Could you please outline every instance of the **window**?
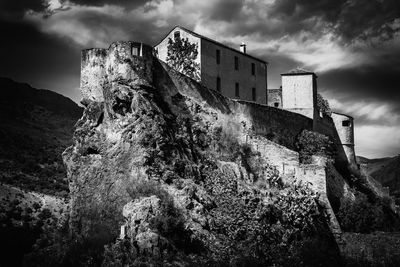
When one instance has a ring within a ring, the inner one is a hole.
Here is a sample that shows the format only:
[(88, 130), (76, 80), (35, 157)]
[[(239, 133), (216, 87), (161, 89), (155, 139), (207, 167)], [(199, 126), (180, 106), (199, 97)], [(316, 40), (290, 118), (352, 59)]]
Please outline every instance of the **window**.
[(239, 68), (239, 60), (237, 56), (235, 56), (234, 59), (234, 66), (235, 70), (238, 70)]
[(133, 56), (139, 56), (139, 48), (140, 47), (132, 46), (132, 51), (131, 51)]
[(239, 98), (240, 97), (239, 88), (239, 83), (235, 83), (235, 97)]
[(174, 34), (174, 39), (179, 39), (180, 37), (180, 32), (179, 31), (175, 31)]
[(274, 105), (274, 107), (279, 107), (279, 102), (275, 102)]
[(342, 126), (347, 127), (349, 127), (351, 124), (352, 123), (348, 120), (344, 120), (346, 121), (342, 121)]
[(255, 101), (256, 101), (256, 88), (253, 87), (252, 90), (252, 100)]
[(221, 92), (221, 81), (220, 77), (217, 77), (216, 86), (217, 91), (220, 92)]
[(220, 50), (217, 49), (216, 52), (216, 62), (219, 66), (220, 62)]
[(254, 75), (255, 75), (255, 63), (251, 63), (251, 74)]

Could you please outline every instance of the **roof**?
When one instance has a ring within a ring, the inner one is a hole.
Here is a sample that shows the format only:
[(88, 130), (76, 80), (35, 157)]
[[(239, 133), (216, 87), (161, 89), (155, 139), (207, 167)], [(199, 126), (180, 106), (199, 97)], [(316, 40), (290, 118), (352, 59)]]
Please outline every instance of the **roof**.
[(302, 68), (298, 67), (295, 68), (285, 73), (280, 74), (283, 75), (307, 75), (309, 74), (314, 75), (316, 76), (314, 72), (306, 70)]
[(333, 114), (346, 117), (352, 120), (354, 120), (354, 118), (352, 116), (345, 114), (337, 112), (332, 112), (332, 114)]
[(177, 25), (171, 29), (155, 46), (159, 45), (171, 32), (177, 28), (179, 28), (199, 38), (206, 40), (215, 44), (231, 50), (235, 52), (239, 53), (253, 59), (265, 64), (267, 64), (269, 63), (263, 60), (246, 53), (242, 53), (242, 52), (238, 50), (221, 43), (209, 38), (192, 31), (179, 25)]

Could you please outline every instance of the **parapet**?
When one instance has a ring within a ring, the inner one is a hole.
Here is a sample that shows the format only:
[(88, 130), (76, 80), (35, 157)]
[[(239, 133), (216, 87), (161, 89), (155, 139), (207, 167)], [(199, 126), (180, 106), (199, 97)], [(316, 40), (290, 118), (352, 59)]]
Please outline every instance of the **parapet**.
[(121, 82), (127, 84), (139, 86), (141, 85), (150, 86), (153, 82), (153, 47), (142, 43), (129, 41), (119, 41), (111, 44), (108, 49), (104, 49), (96, 48), (83, 50), (81, 54), (81, 80), (80, 87), (83, 101), (95, 101), (100, 102), (104, 101), (103, 88), (106, 83)]

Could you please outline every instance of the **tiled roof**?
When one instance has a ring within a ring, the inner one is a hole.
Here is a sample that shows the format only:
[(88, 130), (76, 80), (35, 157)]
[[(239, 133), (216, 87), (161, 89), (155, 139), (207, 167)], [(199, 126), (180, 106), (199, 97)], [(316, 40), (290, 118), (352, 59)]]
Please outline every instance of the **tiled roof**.
[(283, 75), (299, 75), (310, 74), (315, 75), (315, 73), (311, 71), (309, 71), (299, 67), (296, 67), (296, 68), (289, 71), (285, 73), (280, 74)]
[(177, 25), (178, 26), (173, 27), (171, 31), (169, 31), (167, 35), (163, 38), (161, 40), (156, 46), (164, 40), (171, 32), (177, 28), (179, 28), (199, 38), (204, 39), (215, 44), (226, 48), (232, 50), (241, 54), (249, 57), (253, 59), (263, 63), (268, 64), (268, 62), (253, 56), (252, 55), (243, 53), (238, 50), (223, 44), (216, 41), (207, 37), (201, 35), (192, 31), (181, 26)]

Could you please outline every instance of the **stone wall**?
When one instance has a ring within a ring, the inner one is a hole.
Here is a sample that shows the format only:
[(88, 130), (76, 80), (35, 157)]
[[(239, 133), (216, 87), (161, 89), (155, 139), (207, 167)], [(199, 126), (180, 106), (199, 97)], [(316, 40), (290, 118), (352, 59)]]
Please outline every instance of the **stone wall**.
[(93, 48), (95, 49), (86, 49), (81, 52), (81, 74), (80, 85), (82, 97), (83, 99), (88, 100), (101, 102), (104, 101), (102, 91), (102, 87), (104, 83), (105, 75), (105, 63), (108, 51), (105, 49)]
[[(153, 74), (152, 70), (153, 58), (153, 51), (152, 47), (141, 43), (133, 42), (126, 42), (120, 41), (112, 43), (108, 49), (100, 49), (96, 48), (83, 50), (81, 56), (81, 85), (82, 101), (93, 101), (100, 102), (104, 101), (103, 88), (106, 83), (118, 82), (119, 80), (132, 81), (139, 84), (148, 85), (152, 84)], [(133, 54), (137, 51), (137, 55)]]
[(282, 88), (278, 89), (268, 89), (267, 94), (268, 92), (268, 98), (267, 96), (268, 101), (267, 105), (273, 107), (282, 108)]
[(317, 92), (316, 83), (316, 78), (314, 74), (303, 74), (301, 75), (282, 75), (282, 105), (284, 109), (291, 110), (309, 117), (313, 118), (316, 107), (316, 96)]
[(252, 120), (255, 133), (263, 136), (270, 140), (293, 150), (295, 149), (295, 144), (297, 136), (305, 129), (312, 130), (313, 126), (313, 120), (299, 114), (288, 111), (254, 103), (242, 101), (238, 101), (237, 104), (236, 109), (249, 115)]
[[(254, 101), (258, 103), (265, 104), (267, 103), (267, 66), (266, 64), (235, 50), (227, 48), (205, 39), (201, 39), (202, 52), (201, 56), (202, 66), (201, 73), (202, 79), (202, 83), (209, 88), (216, 89), (217, 77), (220, 77), (221, 85), (221, 93), (225, 96), (234, 99), (239, 99), (249, 101)], [(220, 64), (217, 64), (216, 59), (216, 51), (220, 50)], [(236, 95), (235, 88), (237, 82), (239, 86), (239, 96)], [(235, 57), (238, 57), (238, 70), (235, 70)], [(255, 101), (253, 98), (252, 88), (255, 88)], [(254, 64), (255, 70), (254, 76), (252, 73), (252, 64)]]

